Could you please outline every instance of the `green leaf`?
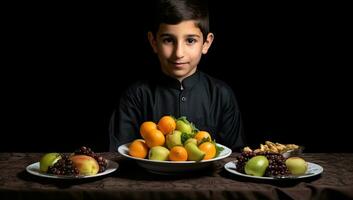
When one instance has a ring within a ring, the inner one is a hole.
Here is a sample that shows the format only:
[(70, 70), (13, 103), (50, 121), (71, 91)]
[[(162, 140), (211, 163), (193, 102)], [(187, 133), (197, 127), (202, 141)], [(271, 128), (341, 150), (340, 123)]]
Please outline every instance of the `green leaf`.
[(182, 132), (181, 137), (182, 144), (184, 144), (184, 142), (190, 138), (192, 138), (192, 136), (184, 132)]
[(202, 139), (198, 145), (199, 145), (205, 142), (211, 142), (212, 143), (217, 147), (216, 143), (213, 141), (208, 137), (204, 138), (202, 138)]
[(195, 126), (196, 125), (191, 122), (190, 125), (191, 123), (192, 131), (194, 134), (194, 135), (200, 130)]
[(214, 139), (212, 142), (213, 143), (214, 143), (216, 147), (216, 156), (214, 157), (218, 157), (219, 155), (224, 149), (223, 147), (217, 145)]
[(180, 118), (176, 119), (184, 122), (188, 124), (189, 124), (191, 123), (187, 120), (186, 116), (181, 116), (183, 117), (178, 117)]

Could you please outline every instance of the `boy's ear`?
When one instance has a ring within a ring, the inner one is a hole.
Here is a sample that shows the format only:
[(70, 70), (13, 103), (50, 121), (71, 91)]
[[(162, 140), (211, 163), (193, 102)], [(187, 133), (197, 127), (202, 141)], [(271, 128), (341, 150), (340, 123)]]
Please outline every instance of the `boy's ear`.
[(154, 52), (157, 53), (157, 43), (155, 38), (154, 37), (153, 33), (149, 31), (148, 34), (148, 39), (150, 44), (153, 49)]
[(209, 51), (208, 50), (210, 47), (214, 39), (214, 37), (213, 33), (208, 33), (208, 34), (204, 43), (203, 42), (202, 53), (205, 54)]

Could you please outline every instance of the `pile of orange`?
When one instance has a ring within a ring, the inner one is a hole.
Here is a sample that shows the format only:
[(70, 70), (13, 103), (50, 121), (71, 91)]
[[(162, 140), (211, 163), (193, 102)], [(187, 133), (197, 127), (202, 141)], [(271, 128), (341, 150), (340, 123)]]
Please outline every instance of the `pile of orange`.
[[(149, 149), (156, 146), (161, 146), (166, 147), (166, 136), (176, 130), (176, 120), (173, 116), (165, 115), (156, 123), (152, 121), (147, 121), (143, 122), (140, 126), (140, 134), (143, 139), (135, 139), (129, 146), (129, 154), (134, 157), (141, 158), (148, 158)], [(199, 131), (193, 136), (197, 141), (199, 149), (206, 154), (203, 160), (211, 159), (215, 157), (217, 153), (215, 142), (211, 142), (211, 135), (206, 131)], [(169, 160), (174, 161), (186, 161), (188, 157), (186, 149), (182, 146), (173, 146), (169, 151)]]

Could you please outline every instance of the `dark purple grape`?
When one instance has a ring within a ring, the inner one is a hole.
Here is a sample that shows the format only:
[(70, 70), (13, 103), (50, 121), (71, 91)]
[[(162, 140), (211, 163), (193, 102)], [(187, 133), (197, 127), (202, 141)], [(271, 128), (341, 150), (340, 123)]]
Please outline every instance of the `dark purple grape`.
[(244, 169), (246, 162), (250, 159), (255, 156), (255, 153), (254, 152), (244, 151), (246, 152), (242, 152), (239, 156), (236, 157), (237, 162), (236, 163), (236, 167), (237, 171), (242, 172), (240, 173), (245, 173)]
[(74, 151), (74, 154), (77, 155), (85, 155), (93, 157), (95, 156), (95, 154), (91, 149), (91, 148), (83, 146), (81, 148)]
[(95, 155), (95, 157), (94, 157), (98, 163), (99, 165), (99, 172), (104, 172), (107, 168), (108, 162), (105, 158), (101, 157), (103, 156)]
[(265, 176), (272, 176), (285, 175), (289, 175), (289, 171), (285, 164), (285, 159), (282, 154), (276, 153), (271, 153), (267, 152), (262, 155), (266, 156), (269, 161), (269, 165), (265, 173)]
[(62, 155), (62, 158), (56, 162), (53, 166), (48, 167), (48, 173), (58, 175), (78, 175), (79, 173), (78, 169), (74, 166), (72, 162), (67, 155)]

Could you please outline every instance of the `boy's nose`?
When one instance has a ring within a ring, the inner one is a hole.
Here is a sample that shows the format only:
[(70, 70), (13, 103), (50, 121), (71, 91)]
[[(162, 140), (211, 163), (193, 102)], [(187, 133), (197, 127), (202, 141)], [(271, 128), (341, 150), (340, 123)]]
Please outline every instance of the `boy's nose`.
[(174, 53), (176, 58), (181, 58), (185, 55), (182, 54), (184, 54), (183, 49), (183, 47), (181, 43), (178, 43), (175, 47)]

